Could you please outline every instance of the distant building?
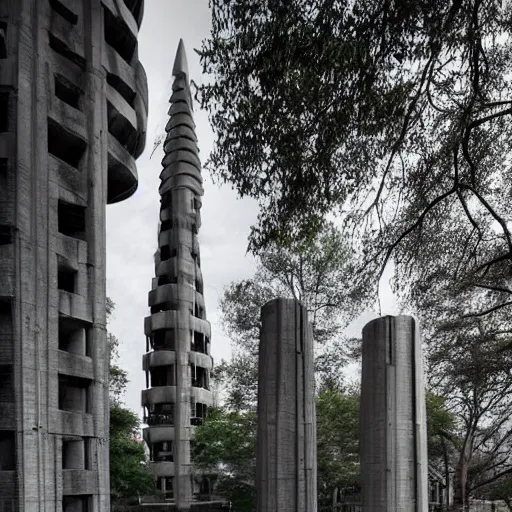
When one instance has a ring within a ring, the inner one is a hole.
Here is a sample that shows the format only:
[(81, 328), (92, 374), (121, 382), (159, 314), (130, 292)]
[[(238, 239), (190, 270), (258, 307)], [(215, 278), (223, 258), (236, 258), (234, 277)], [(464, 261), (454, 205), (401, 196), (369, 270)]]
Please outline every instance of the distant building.
[(108, 421), (108, 350), (106, 340), (105, 295), (105, 205), (126, 199), (137, 189), (136, 159), (145, 146), (147, 107), (147, 88), (145, 72), (137, 57), (137, 38), (143, 10), (143, 0), (1, 0), (0, 5), (0, 512), (101, 512), (109, 510)]
[(156, 478), (158, 488), (164, 499), (180, 510), (189, 510), (193, 501), (214, 501), (212, 496), (213, 476), (199, 474), (194, 470), (191, 458), (190, 441), (195, 427), (202, 424), (213, 401), (210, 385), (210, 374), (213, 364), (210, 352), (210, 324), (206, 319), (198, 235), (201, 222), (200, 218), (201, 198), (203, 194), (202, 181), (186, 58), (183, 42), (180, 41), (173, 69), (174, 81), (164, 146), (163, 167), (159, 192), (161, 196), (159, 246), (155, 259), (155, 273), (149, 298), (151, 315), (145, 319), (146, 351), (143, 360), (147, 389), (142, 392), (142, 404), (145, 409), (145, 423), (149, 426), (142, 432), (150, 453), (150, 467)]

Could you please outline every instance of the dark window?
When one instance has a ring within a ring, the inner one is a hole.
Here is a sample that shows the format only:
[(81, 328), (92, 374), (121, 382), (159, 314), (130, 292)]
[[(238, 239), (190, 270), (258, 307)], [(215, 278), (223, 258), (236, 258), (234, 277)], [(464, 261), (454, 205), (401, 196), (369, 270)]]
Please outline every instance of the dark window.
[(58, 401), (60, 410), (71, 411), (86, 413), (90, 412), (89, 393), (89, 389), (91, 381), (88, 379), (65, 375), (59, 374), (58, 379)]
[(158, 278), (158, 286), (161, 286), (167, 284), (171, 284), (171, 280), (169, 276), (162, 276)]
[(151, 460), (155, 462), (167, 461), (174, 462), (173, 449), (173, 441), (164, 441), (156, 443), (151, 446)]
[(108, 9), (104, 8), (104, 36), (106, 43), (110, 45), (126, 62), (130, 64), (136, 47), (137, 41), (136, 37), (122, 19), (115, 17)]
[(73, 167), (78, 169), (81, 160), (86, 148), (86, 142), (76, 135), (70, 132), (51, 119), (48, 119), (48, 152)]
[(168, 350), (175, 351), (175, 337), (173, 329), (166, 329), (164, 330), (156, 330), (152, 335), (152, 348), (155, 350)]
[(7, 245), (12, 243), (12, 226), (6, 225), (0, 225), (0, 245)]
[(173, 257), (177, 257), (177, 249), (173, 248), (172, 250), (168, 245), (165, 245), (160, 248), (160, 259), (161, 261), (165, 261)]
[(197, 225), (194, 223), (191, 228), (193, 233), (195, 234), (199, 234), (198, 233)]
[(205, 337), (202, 332), (194, 331), (192, 349), (192, 351), (203, 353), (206, 353), (205, 348)]
[(49, 0), (50, 6), (51, 4), (52, 9), (60, 15), (70, 23), (74, 25), (78, 22), (78, 16), (70, 10), (58, 0)]
[(7, 23), (5, 22), (0, 21), (0, 59), (4, 59), (7, 58)]
[(107, 73), (107, 83), (112, 87), (126, 100), (129, 105), (133, 107), (136, 94), (126, 83), (117, 76), (111, 73)]
[(58, 289), (61, 290), (72, 293), (76, 293), (77, 270), (61, 267), (58, 270)]
[(5, 92), (0, 92), (0, 133), (6, 133), (9, 129), (9, 93)]
[(152, 368), (150, 372), (151, 376), (151, 387), (170, 386), (176, 385), (175, 380), (175, 368), (173, 364), (168, 366), (161, 366)]
[(73, 107), (80, 110), (80, 100), (82, 93), (81, 89), (76, 86), (62, 76), (57, 74), (54, 81), (55, 85), (55, 96), (64, 102)]
[(63, 496), (62, 501), (62, 512), (91, 512), (92, 510), (91, 504), (92, 496), (88, 495), (73, 495), (69, 496)]
[(198, 280), (196, 280), (195, 283), (195, 288), (198, 293), (202, 294), (203, 292), (203, 287), (202, 283)]
[(80, 68), (85, 69), (85, 59), (77, 54), (62, 41), (53, 35), (54, 34), (49, 33), (49, 44), (51, 49), (64, 57), (78, 65)]
[(91, 439), (89, 438), (84, 438), (84, 470), (88, 470), (92, 469), (91, 462)]
[(8, 159), (6, 158), (0, 158), (0, 175), (6, 173), (7, 173), (8, 167)]
[(172, 196), (170, 192), (163, 195), (162, 194), (161, 201), (161, 208), (164, 209), (168, 208), (171, 206), (172, 202)]
[(15, 432), (8, 430), (0, 430), (0, 471), (11, 471), (16, 469)]
[(163, 492), (166, 499), (171, 499), (174, 497), (173, 488), (173, 482), (174, 478), (172, 477), (160, 477), (157, 479), (156, 486), (157, 490), (159, 490)]
[(10, 298), (6, 298), (0, 297), (0, 356), (4, 362), (11, 362), (13, 359), (13, 329), (12, 306)]
[(85, 240), (85, 207), (65, 202), (59, 200), (58, 207), (58, 231), (65, 235), (83, 240)]
[(88, 328), (81, 322), (71, 318), (63, 316), (59, 316), (58, 345), (59, 350), (65, 351), (74, 354), (90, 356), (88, 342)]
[(172, 220), (167, 220), (163, 222), (162, 221), (161, 227), (161, 231), (166, 231), (171, 229), (172, 227)]
[(5, 402), (9, 403), (14, 402), (14, 389), (13, 368), (13, 364), (2, 364), (0, 367), (0, 402)]

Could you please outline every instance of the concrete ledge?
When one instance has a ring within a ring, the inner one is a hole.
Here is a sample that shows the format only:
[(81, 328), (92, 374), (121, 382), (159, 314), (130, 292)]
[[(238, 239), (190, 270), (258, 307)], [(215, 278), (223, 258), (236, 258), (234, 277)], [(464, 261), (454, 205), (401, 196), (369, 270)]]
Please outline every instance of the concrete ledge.
[(174, 462), (164, 461), (166, 462), (148, 462), (148, 468), (155, 477), (174, 476), (175, 472)]
[(123, 1), (106, 0), (102, 0), (102, 5), (110, 11), (115, 18), (121, 19), (136, 39), (138, 32), (138, 26), (136, 21), (132, 13)]
[(156, 387), (144, 390), (142, 390), (142, 394), (141, 401), (143, 406), (156, 404), (161, 403), (176, 403), (176, 386), (162, 386), (160, 387)]
[(5, 497), (10, 496), (14, 497), (16, 492), (16, 471), (14, 470), (12, 471), (0, 471), (0, 493), (1, 497)]
[(212, 392), (203, 388), (191, 387), (191, 397), (197, 402), (202, 403), (208, 406), (212, 406), (213, 402), (213, 397)]
[(49, 423), (50, 423), (49, 428), (50, 433), (66, 435), (70, 435), (92, 437), (94, 436), (94, 431), (93, 416), (90, 414), (86, 414), (68, 411), (64, 411), (54, 408), (50, 408)]
[(161, 426), (153, 426), (147, 427), (143, 429), (143, 438), (146, 443), (149, 444), (166, 441), (173, 441), (175, 437), (175, 433), (174, 426), (163, 425)]
[(5, 297), (10, 297), (14, 296), (14, 244), (9, 244), (0, 246), (0, 296)]
[(119, 56), (115, 50), (105, 43), (103, 46), (102, 63), (107, 72), (116, 76), (120, 79), (136, 94), (135, 79), (135, 70)]
[(189, 354), (189, 362), (198, 366), (206, 369), (212, 372), (213, 366), (213, 359), (210, 355), (192, 351)]
[(60, 350), (57, 350), (58, 358), (58, 370), (62, 373), (73, 376), (81, 377), (93, 380), (94, 379), (94, 375), (92, 359), (89, 357), (71, 353)]
[(143, 371), (148, 371), (154, 367), (171, 365), (176, 362), (176, 355), (175, 351), (165, 350), (159, 350), (154, 352), (150, 352), (143, 355)]
[[(0, 429), (7, 429), (16, 430), (16, 416), (15, 403), (1, 402), (0, 405)], [(0, 490), (3, 488), (0, 482)]]
[(85, 297), (75, 294), (60, 290), (59, 291), (59, 313), (62, 315), (82, 320), (89, 323), (92, 323), (92, 317), (90, 304), (88, 304)]
[(98, 475), (96, 471), (72, 469), (62, 469), (63, 487), (63, 495), (96, 494), (98, 493), (97, 484)]

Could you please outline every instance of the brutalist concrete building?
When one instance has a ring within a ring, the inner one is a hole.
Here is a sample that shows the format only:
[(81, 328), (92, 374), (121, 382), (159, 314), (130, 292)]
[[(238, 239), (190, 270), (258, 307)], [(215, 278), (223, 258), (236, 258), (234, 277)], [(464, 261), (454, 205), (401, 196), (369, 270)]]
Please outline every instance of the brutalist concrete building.
[(108, 448), (108, 356), (105, 321), (105, 205), (128, 198), (138, 186), (135, 160), (144, 149), (147, 111), (147, 86), (144, 70), (138, 60), (137, 37), (143, 10), (143, 0), (1, 0), (0, 5), (0, 511), (100, 512), (109, 510)]
[(206, 320), (198, 236), (200, 221), (201, 197), (203, 193), (200, 163), (192, 111), (192, 103), (187, 66), (183, 42), (180, 42), (173, 69), (175, 79), (172, 90), (162, 166), (160, 192), (161, 198), (159, 240), (159, 248), (155, 257), (155, 276), (149, 296), (150, 316), (145, 319), (146, 351), (143, 360), (147, 389), (142, 392), (142, 404), (145, 409), (145, 422), (148, 426), (144, 431), (144, 439), (150, 450), (150, 466), (156, 478), (157, 486), (168, 500), (174, 503), (177, 510), (189, 510), (192, 501), (210, 493), (209, 480), (193, 473), (190, 449), (190, 441), (194, 427), (203, 423), (207, 408), (212, 402), (212, 395), (209, 389), (210, 372), (213, 364), (210, 354), (210, 323)]

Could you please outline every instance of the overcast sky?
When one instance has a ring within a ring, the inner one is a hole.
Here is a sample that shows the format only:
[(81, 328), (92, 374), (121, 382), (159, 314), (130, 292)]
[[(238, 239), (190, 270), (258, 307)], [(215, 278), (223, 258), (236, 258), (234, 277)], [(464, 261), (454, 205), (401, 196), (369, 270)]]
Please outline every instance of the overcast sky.
[[(159, 177), (163, 152), (161, 147), (150, 157), (155, 139), (164, 132), (172, 81), (171, 71), (179, 39), (184, 39), (189, 64), (190, 78), (200, 85), (203, 81), (199, 59), (194, 51), (209, 34), (211, 25), (208, 0), (153, 0), (145, 2), (145, 13), (139, 37), (139, 57), (145, 68), (148, 77), (149, 97), (148, 135), (145, 153), (137, 161), (139, 184), (137, 192), (127, 200), (107, 207), (107, 293), (117, 306), (108, 328), (120, 341), (120, 366), (128, 372), (129, 382), (125, 399), (126, 406), (139, 413), (141, 391), (145, 386), (145, 378), (142, 369), (142, 356), (145, 351), (144, 318), (149, 314), (147, 299), (154, 273), (153, 255), (157, 247), (157, 235), (159, 212)], [(205, 193), (201, 210), (202, 222), (199, 236), (207, 318), (212, 323), (212, 355), (215, 361), (231, 357), (230, 343), (221, 330), (218, 302), (223, 290), (231, 281), (251, 277), (255, 267), (253, 258), (246, 254), (247, 238), (251, 224), (255, 222), (258, 210), (255, 202), (249, 199), (238, 200), (235, 192), (227, 186), (214, 185), (208, 175), (203, 171)], [(214, 139), (207, 115), (196, 106), (195, 119), (201, 160), (203, 164), (213, 145)], [(394, 314), (396, 308), (388, 287), (384, 286), (382, 298), (383, 314)], [(351, 328), (351, 335), (357, 334), (365, 323), (377, 315), (373, 312), (367, 312)]]

